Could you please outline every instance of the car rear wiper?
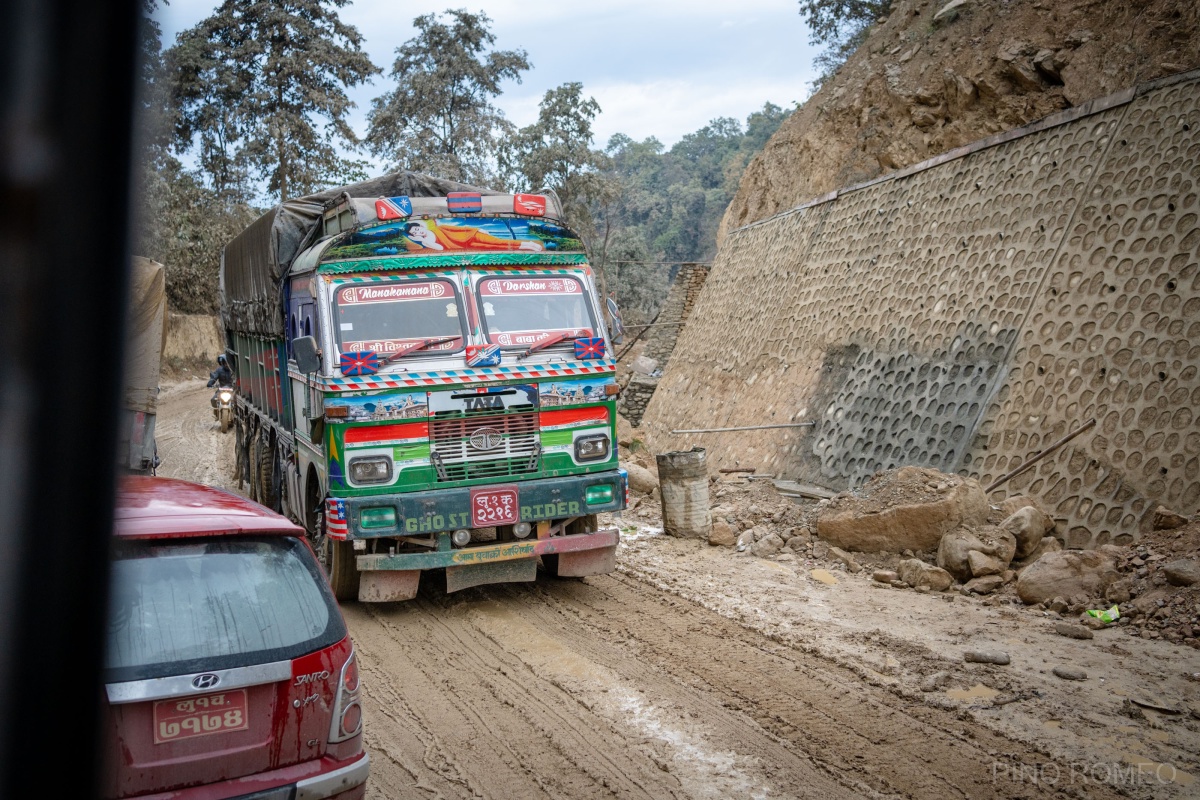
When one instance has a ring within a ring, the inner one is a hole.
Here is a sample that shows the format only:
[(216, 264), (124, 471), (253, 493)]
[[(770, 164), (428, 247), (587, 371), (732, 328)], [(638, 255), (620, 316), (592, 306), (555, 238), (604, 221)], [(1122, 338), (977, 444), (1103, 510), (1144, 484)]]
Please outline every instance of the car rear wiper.
[(521, 360), (542, 349), (551, 345), (564, 341), (580, 338), (585, 335), (582, 333), (577, 334), (573, 333), (563, 332), (562, 333), (552, 334), (534, 343), (522, 353), (517, 356), (517, 360)]
[(445, 337), (425, 339), (407, 344), (402, 346), (399, 350), (384, 357), (381, 363), (385, 365), (405, 356), (432, 346), (460, 339), (461, 335)]

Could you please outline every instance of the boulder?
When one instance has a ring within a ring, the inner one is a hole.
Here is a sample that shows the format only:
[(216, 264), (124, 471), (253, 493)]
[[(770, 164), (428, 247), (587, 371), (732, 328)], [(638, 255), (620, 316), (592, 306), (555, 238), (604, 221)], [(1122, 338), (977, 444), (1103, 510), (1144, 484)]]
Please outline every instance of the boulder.
[(715, 546), (722, 546), (729, 547), (737, 544), (737, 537), (733, 529), (727, 522), (722, 519), (716, 519), (713, 523), (712, 530), (709, 537), (709, 544)]
[(806, 527), (797, 527), (788, 529), (784, 536), (788, 543), (793, 549), (802, 545), (806, 545), (810, 542), (812, 537), (810, 529)]
[(1168, 582), (1175, 586), (1188, 587), (1200, 582), (1200, 561), (1192, 559), (1181, 559), (1163, 565), (1162, 570)]
[(951, 575), (943, 569), (929, 565), (918, 559), (912, 558), (901, 561), (897, 570), (900, 579), (913, 588), (927, 588), (933, 591), (944, 591), (954, 583)]
[(628, 475), (629, 486), (634, 491), (641, 494), (651, 494), (658, 485), (658, 479), (651, 471), (635, 463), (629, 462), (624, 465)]
[(1041, 505), (1035, 499), (1025, 495), (1013, 495), (999, 502), (995, 507), (1006, 518), (1023, 508), (1032, 506), (1045, 512)]
[(1019, 567), (1022, 569), (1035, 562), (1040, 558), (1047, 553), (1058, 552), (1063, 549), (1062, 543), (1056, 538), (1051, 536), (1046, 536), (1040, 541), (1035, 549), (1028, 556), (1021, 560)]
[(899, 580), (899, 576), (897, 572), (890, 570), (877, 570), (872, 573), (872, 578), (874, 581), (890, 585), (892, 583)]
[(965, 584), (964, 588), (969, 592), (981, 595), (991, 594), (1005, 584), (1004, 578), (1000, 575), (986, 575), (986, 576), (974, 578)]
[(744, 549), (754, 544), (756, 540), (757, 530), (752, 528), (739, 533), (736, 543), (739, 549)]
[(1098, 551), (1061, 551), (1047, 553), (1021, 572), (1017, 582), (1018, 596), (1027, 604), (1038, 603), (1061, 596), (1101, 597), (1107, 588), (1119, 578), (1115, 561), (1110, 553)]
[(786, 547), (787, 551), (795, 553), (806, 552), (810, 539), (806, 536), (793, 536), (787, 540)]
[(1113, 583), (1106, 588), (1104, 595), (1106, 602), (1119, 605), (1129, 602), (1133, 595), (1133, 582), (1128, 578), (1124, 578)]
[(966, 581), (976, 576), (970, 569), (969, 554), (973, 551), (984, 556), (992, 556), (1001, 564), (997, 572), (1003, 572), (1011, 561), (1016, 551), (1017, 544), (1015, 538), (1011, 533), (995, 528), (976, 530), (961, 528), (945, 534), (939, 543), (937, 557), (938, 566), (944, 569), (961, 581)]
[(944, 22), (952, 21), (956, 15), (968, 5), (971, 0), (951, 0), (943, 6), (934, 14), (933, 21), (934, 25)]
[[(978, 482), (929, 470), (907, 467), (880, 476), (864, 489), (876, 492), (875, 496), (841, 498), (822, 507), (818, 512), (817, 533), (824, 540), (847, 551), (900, 553), (907, 549), (919, 552), (935, 549), (945, 534), (964, 525), (984, 525), (989, 511), (986, 498)], [(930, 491), (930, 499), (925, 502), (910, 502), (890, 505), (879, 499), (885, 496), (889, 477), (895, 475), (897, 480), (913, 481), (914, 469), (918, 475), (928, 473), (930, 482), (942, 488)]]
[(862, 568), (852, 556), (839, 548), (835, 547), (829, 547), (829, 556), (839, 561), (844, 564), (848, 572), (853, 573), (859, 572)]
[(976, 577), (1000, 575), (1005, 571), (1007, 565), (994, 556), (985, 555), (979, 551), (973, 550), (968, 553), (968, 566), (971, 574)]
[(999, 524), (999, 529), (1013, 535), (1017, 544), (1015, 558), (1025, 558), (1035, 550), (1043, 538), (1054, 526), (1053, 521), (1039, 509), (1033, 506), (1025, 506), (1012, 514)]
[(750, 548), (752, 553), (759, 558), (764, 558), (775, 554), (782, 550), (784, 543), (783, 539), (774, 533), (769, 533), (762, 538), (756, 541)]
[(1155, 511), (1152, 518), (1152, 526), (1154, 530), (1169, 530), (1182, 527), (1188, 523), (1187, 518), (1162, 506), (1158, 506)]

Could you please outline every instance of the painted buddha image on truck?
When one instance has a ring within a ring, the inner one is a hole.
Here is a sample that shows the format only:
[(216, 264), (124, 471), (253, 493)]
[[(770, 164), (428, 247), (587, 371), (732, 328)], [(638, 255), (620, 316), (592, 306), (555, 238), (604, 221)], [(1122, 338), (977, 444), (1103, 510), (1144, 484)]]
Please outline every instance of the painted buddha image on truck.
[(627, 479), (617, 462), (615, 439), (616, 370), (602, 302), (580, 238), (566, 227), (554, 195), (490, 194), (413, 173), (397, 174), (283, 204), (264, 215), (225, 248), (222, 265), (222, 313), (238, 383), (237, 436), (239, 478), (249, 481), (251, 496), (302, 522), (322, 556), (338, 599), (392, 601), (415, 597), (422, 573), (444, 572), (447, 592), (483, 584), (534, 580), (539, 566), (553, 576), (586, 576), (614, 570), (618, 530), (599, 526), (597, 515), (626, 507)]

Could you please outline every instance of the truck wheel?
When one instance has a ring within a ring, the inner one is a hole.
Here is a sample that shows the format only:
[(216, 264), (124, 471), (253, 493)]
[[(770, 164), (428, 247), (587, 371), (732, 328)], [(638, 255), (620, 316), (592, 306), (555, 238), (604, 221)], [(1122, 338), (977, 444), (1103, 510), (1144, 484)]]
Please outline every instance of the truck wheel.
[(335, 540), (325, 537), (325, 566), (335, 598), (342, 602), (358, 600), (359, 574), (352, 542)]
[(274, 490), (274, 482), (273, 477), (275, 462), (274, 448), (264, 432), (260, 434), (257, 464), (258, 468), (255, 474), (258, 485), (259, 502), (263, 505), (274, 510), (277, 506), (278, 499)]
[(256, 432), (249, 436), (246, 449), (246, 480), (249, 498), (255, 502), (260, 502), (258, 482), (259, 466), (259, 445), (260, 435)]

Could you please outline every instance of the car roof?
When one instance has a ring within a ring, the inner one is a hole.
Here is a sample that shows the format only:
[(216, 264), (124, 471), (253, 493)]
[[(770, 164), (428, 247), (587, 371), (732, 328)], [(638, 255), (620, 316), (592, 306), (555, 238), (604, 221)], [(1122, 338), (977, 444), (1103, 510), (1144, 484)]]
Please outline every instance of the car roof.
[(119, 537), (148, 539), (202, 536), (277, 534), (302, 537), (306, 531), (285, 518), (256, 503), (217, 488), (174, 479), (142, 476), (129, 476), (122, 479), (118, 488), (114, 516), (114, 534)]

